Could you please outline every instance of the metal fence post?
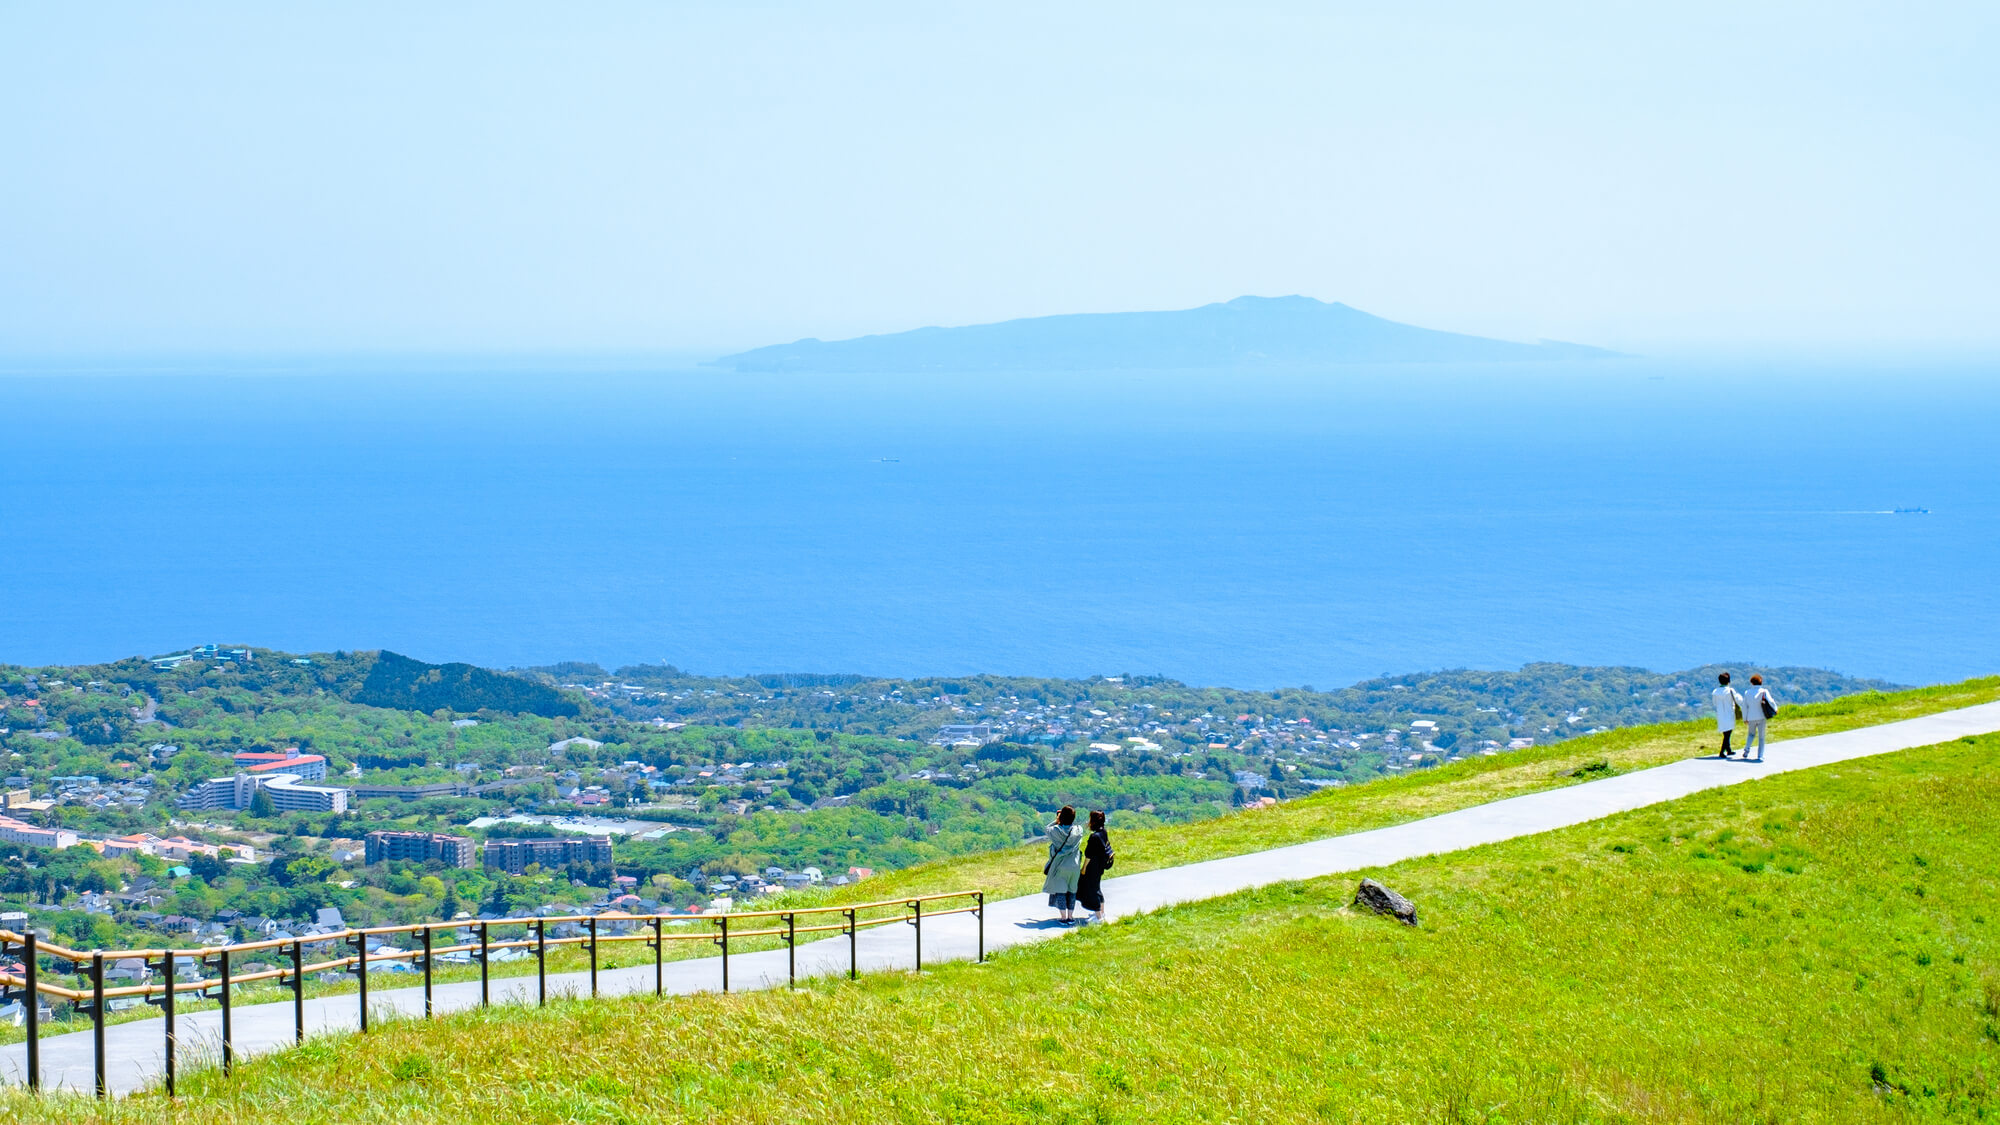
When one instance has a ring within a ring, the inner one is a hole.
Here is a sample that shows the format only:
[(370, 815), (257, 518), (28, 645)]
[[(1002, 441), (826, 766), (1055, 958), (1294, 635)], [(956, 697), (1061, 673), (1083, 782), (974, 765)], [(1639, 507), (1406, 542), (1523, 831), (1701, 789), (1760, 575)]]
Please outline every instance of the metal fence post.
[(305, 1038), (304, 1001), (303, 992), (303, 967), (302, 940), (295, 939), (291, 946), (293, 1000), (295, 1027), (295, 1044), (303, 1045)]
[(161, 1002), (164, 1030), (164, 1085), (169, 1098), (175, 1095), (177, 1074), (176, 1059), (177, 1035), (175, 973), (176, 950), (168, 949), (163, 952), (162, 963), (166, 986)]
[(857, 912), (853, 909), (845, 911), (847, 922), (847, 935), (850, 939), (850, 980), (856, 979), (858, 972), (858, 933)]
[(721, 933), (719, 941), (722, 952), (721, 962), (722, 990), (726, 993), (730, 990), (728, 961), (729, 953), (728, 916), (725, 912), (719, 918)]
[(40, 1091), (41, 1075), (39, 1041), (39, 998), (37, 936), (32, 930), (25, 927), (24, 946), (25, 1011), (27, 1086), (32, 1091)]
[(426, 924), (422, 929), (422, 938), (424, 965), (424, 1012), (426, 1020), (432, 1018), (434, 1013), (433, 996), (433, 975), (432, 960), (433, 938), (432, 929)]
[(588, 918), (589, 940), (589, 965), (590, 993), (593, 1000), (598, 994), (598, 949), (597, 945), (598, 927), (598, 917), (593, 915)]
[(796, 937), (795, 914), (787, 913), (785, 917), (787, 931), (785, 939), (788, 947), (788, 987), (796, 987)]
[(657, 914), (651, 919), (653, 930), (653, 938), (651, 943), (655, 956), (656, 984), (656, 997), (663, 996), (664, 990), (663, 955), (664, 943), (661, 918)]
[(105, 1015), (104, 986), (104, 959), (102, 951), (92, 954), (91, 977), (93, 997), (92, 1001), (95, 1094), (100, 1100), (108, 1098), (108, 1085), (106, 1079)]
[(354, 948), (358, 949), (357, 973), (359, 985), (359, 1030), (364, 1033), (368, 1031), (368, 987), (367, 934), (361, 933), (350, 939)]
[(923, 900), (917, 899), (908, 904), (914, 908), (914, 915), (911, 921), (915, 929), (915, 972), (922, 973), (922, 944), (921, 933)]
[(222, 1034), (222, 1067), (224, 1076), (228, 1077), (233, 1072), (233, 1026), (231, 950), (225, 947), (219, 953), (221, 1024)]
[(984, 963), (984, 891), (977, 891), (974, 895), (976, 905), (974, 913), (978, 924), (978, 929), (977, 963)]
[(536, 922), (538, 997), (538, 1006), (546, 1006), (547, 995), (546, 964), (546, 920), (538, 918)]

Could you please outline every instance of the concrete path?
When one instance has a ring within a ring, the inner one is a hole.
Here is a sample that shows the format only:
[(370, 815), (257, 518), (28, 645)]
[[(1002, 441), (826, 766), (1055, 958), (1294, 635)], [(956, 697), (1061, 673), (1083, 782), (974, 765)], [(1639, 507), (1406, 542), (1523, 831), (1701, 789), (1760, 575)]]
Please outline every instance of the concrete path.
[[(1104, 890), (1113, 916), (1234, 893), (1272, 883), (1338, 874), (1540, 833), (1770, 775), (2000, 731), (2000, 702), (1890, 724), (1770, 744), (1769, 760), (1761, 764), (1703, 758), (1481, 805), (1409, 823), (1299, 845), (1109, 879)], [(154, 1018), (107, 1027), (107, 1081), (115, 1092), (126, 1093), (156, 1083), (163, 1068), (163, 1022)], [(983, 932), (989, 952), (1070, 932), (1054, 924), (1043, 895), (989, 903)], [(238, 1007), (234, 1014), (234, 1044), (239, 1057), (281, 1049), (294, 1041), (292, 1004), (284, 1002)], [(44, 1037), (41, 1043), (45, 1086), (88, 1091), (92, 1086), (92, 1041), (89, 1031)], [(861, 971), (910, 969), (914, 961), (913, 932), (908, 925), (893, 924), (862, 932), (856, 950)], [(960, 914), (925, 922), (923, 937), (924, 962), (973, 959), (981, 932), (972, 915)], [(219, 1013), (207, 1011), (179, 1017), (182, 1072), (219, 1057)], [(732, 954), (729, 973), (733, 989), (773, 988), (787, 981), (785, 952)], [(719, 990), (722, 973), (718, 957), (667, 963), (664, 988), (675, 994)], [(838, 937), (798, 946), (799, 976), (836, 976), (849, 971), (849, 942)], [(351, 995), (306, 1001), (308, 1032), (349, 1031), (358, 1027), (357, 998)], [(386, 973), (370, 993), (371, 1020), (422, 1014), (421, 988), (386, 988)], [(606, 994), (649, 992), (655, 987), (653, 966), (601, 971), (599, 989)], [(437, 985), (433, 996), (440, 1012), (468, 1009), (479, 1003), (474, 982)], [(532, 976), (493, 980), (493, 1002), (534, 1003), (535, 980)], [(25, 1045), (0, 1047), (0, 1080), (19, 1083), (25, 1075)], [(550, 995), (587, 994), (587, 973), (551, 975)]]

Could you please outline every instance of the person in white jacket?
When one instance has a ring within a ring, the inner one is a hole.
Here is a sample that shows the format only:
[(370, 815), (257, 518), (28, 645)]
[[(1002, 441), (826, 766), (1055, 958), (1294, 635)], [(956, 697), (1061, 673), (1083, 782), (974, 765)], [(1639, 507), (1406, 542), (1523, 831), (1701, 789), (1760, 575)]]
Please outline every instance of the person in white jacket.
[[(1750, 679), (1751, 689), (1743, 698), (1744, 734), (1741, 749), (1745, 760), (1764, 761), (1766, 723), (1769, 717), (1764, 707), (1768, 701), (1771, 714), (1776, 712), (1777, 706), (1774, 698), (1765, 686), (1760, 674), (1753, 674)], [(1749, 755), (1753, 741), (1757, 749), (1756, 757), (1752, 760)]]
[(1718, 675), (1718, 686), (1712, 693), (1718, 728), (1722, 735), (1720, 757), (1727, 759), (1732, 756), (1731, 740), (1738, 712), (1742, 708), (1743, 698), (1730, 684), (1730, 673), (1724, 672)]

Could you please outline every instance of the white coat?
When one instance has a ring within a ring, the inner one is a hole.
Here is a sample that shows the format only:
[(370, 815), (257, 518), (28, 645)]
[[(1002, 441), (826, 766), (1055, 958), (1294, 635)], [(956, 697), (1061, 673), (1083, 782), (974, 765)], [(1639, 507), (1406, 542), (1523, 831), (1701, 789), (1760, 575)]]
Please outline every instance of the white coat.
[(1742, 697), (1733, 687), (1726, 685), (1719, 685), (1712, 693), (1717, 722), (1717, 731), (1722, 732), (1734, 731), (1735, 726), (1735, 712), (1737, 707), (1742, 704)]
[(1753, 685), (1750, 691), (1743, 699), (1742, 705), (1746, 721), (1754, 723), (1766, 722), (1767, 718), (1761, 706), (1761, 699), (1771, 699), (1774, 710), (1776, 706), (1775, 697), (1770, 694), (1768, 687), (1761, 685)]

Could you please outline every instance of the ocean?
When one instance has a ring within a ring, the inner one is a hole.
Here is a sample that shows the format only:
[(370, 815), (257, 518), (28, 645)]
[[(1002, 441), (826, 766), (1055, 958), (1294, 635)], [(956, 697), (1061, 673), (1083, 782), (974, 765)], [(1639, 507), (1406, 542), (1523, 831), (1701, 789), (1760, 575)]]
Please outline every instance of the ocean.
[(572, 659), (672, 663), (696, 672), (1163, 674), (1197, 684), (1338, 686), (1382, 673), (1559, 661), (1672, 669), (1723, 660), (1812, 665), (1917, 684), (1999, 671), (2000, 367), (1626, 360), (1549, 366), (1347, 368), (1296, 372), (1034, 372), (998, 375), (743, 375), (716, 371), (374, 363), (271, 375), (227, 365), (143, 374), (0, 375), (0, 661), (40, 665), (158, 654), (209, 641), (306, 651), (385, 647), (424, 659), (504, 667)]

